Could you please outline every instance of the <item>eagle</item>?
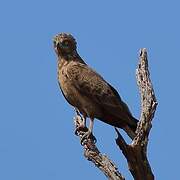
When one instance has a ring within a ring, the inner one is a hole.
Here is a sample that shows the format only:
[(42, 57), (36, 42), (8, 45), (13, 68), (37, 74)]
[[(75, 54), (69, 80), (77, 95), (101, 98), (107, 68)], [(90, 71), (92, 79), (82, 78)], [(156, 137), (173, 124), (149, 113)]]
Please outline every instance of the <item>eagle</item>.
[[(77, 44), (75, 38), (71, 34), (67, 33), (61, 33), (54, 36), (53, 41), (54, 45), (54, 49), (57, 55), (58, 63), (58, 79), (59, 85), (63, 95), (69, 104), (73, 106), (77, 110), (82, 114), (83, 120), (81, 126), (82, 128), (86, 128), (89, 130), (84, 134), (83, 138), (87, 138), (92, 135), (93, 129), (94, 119), (98, 119), (106, 123), (115, 127), (123, 129), (128, 135), (132, 140), (136, 134), (135, 132), (137, 127), (138, 119), (134, 118), (129, 109), (127, 105), (121, 98), (116, 89), (112, 86), (99, 74), (85, 63), (85, 62), (80, 56), (77, 51)], [(86, 120), (88, 118), (90, 119), (89, 128), (86, 127)]]

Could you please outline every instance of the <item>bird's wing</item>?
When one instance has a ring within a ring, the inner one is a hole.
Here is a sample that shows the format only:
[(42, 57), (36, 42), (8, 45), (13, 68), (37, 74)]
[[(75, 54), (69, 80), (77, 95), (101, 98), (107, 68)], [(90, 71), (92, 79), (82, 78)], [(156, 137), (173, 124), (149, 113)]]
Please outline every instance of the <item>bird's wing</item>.
[(80, 93), (88, 97), (95, 102), (100, 105), (106, 110), (107, 110), (111, 109), (112, 113), (126, 112), (128, 115), (130, 112), (127, 106), (121, 99), (117, 91), (109, 84), (96, 72), (85, 64), (77, 63), (68, 68), (68, 73), (70, 76), (74, 86), (77, 88)]

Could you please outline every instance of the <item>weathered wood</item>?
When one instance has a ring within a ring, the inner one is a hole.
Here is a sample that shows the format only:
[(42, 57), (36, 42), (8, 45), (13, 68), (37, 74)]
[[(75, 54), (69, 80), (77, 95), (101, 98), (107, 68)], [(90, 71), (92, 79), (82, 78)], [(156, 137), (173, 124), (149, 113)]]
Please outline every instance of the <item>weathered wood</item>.
[(148, 68), (148, 64), (147, 53), (146, 49), (141, 49), (140, 52), (139, 62), (138, 67), (136, 72), (137, 82), (139, 87), (141, 98), (141, 114), (137, 129), (136, 130), (136, 136), (130, 145), (127, 144), (116, 128), (116, 130), (118, 137), (116, 140), (116, 142), (119, 147), (122, 151), (127, 160), (129, 169), (131, 173), (135, 180), (154, 180), (154, 176), (147, 158), (147, 152), (148, 138), (150, 130), (152, 126), (151, 123), (156, 109), (157, 103), (152, 84), (150, 78), (150, 76)]

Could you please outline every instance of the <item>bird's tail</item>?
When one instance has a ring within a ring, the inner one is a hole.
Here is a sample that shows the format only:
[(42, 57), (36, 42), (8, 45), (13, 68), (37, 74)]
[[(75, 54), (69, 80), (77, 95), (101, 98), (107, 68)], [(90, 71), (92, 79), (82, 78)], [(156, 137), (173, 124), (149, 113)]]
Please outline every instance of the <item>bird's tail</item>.
[(123, 127), (124, 130), (132, 140), (135, 138), (136, 134), (135, 132), (137, 127), (138, 120), (136, 118), (132, 117), (133, 124), (132, 122), (132, 124), (128, 124), (128, 125)]
[(129, 124), (130, 129), (134, 132), (136, 131), (138, 120), (132, 116), (131, 118), (134, 123), (133, 124)]

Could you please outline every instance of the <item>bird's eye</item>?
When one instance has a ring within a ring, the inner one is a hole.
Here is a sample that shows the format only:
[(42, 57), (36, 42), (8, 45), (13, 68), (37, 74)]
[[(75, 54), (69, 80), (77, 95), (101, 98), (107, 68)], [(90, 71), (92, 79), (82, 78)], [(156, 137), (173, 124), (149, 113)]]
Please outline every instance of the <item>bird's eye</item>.
[(64, 45), (62, 46), (68, 47), (69, 46), (69, 42), (67, 40), (62, 43)]

